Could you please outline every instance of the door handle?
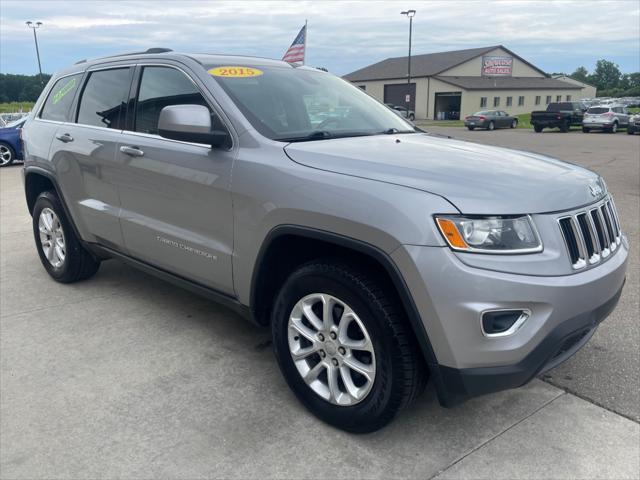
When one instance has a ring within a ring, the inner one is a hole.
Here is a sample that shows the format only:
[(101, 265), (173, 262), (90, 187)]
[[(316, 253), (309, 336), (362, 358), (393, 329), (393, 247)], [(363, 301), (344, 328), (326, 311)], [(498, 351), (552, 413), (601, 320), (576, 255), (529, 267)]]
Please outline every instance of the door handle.
[(144, 155), (144, 152), (137, 147), (135, 146), (121, 146), (120, 149), (121, 153), (123, 153), (127, 155), (135, 157), (139, 157)]
[(73, 141), (74, 140), (72, 136), (70, 134), (66, 133), (64, 134), (56, 135), (56, 139), (57, 139), (65, 143), (68, 143)]

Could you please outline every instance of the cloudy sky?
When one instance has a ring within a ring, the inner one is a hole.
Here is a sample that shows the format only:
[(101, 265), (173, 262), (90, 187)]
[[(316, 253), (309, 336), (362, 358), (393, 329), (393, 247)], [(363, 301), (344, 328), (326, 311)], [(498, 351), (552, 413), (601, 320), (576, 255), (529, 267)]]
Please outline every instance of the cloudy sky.
[(323, 66), (340, 75), (388, 57), (406, 55), (408, 41), (408, 20), (398, 13), (409, 8), (418, 10), (414, 20), (413, 53), (424, 53), (502, 44), (548, 72), (571, 71), (582, 64), (591, 70), (598, 58), (606, 58), (619, 64), (623, 72), (640, 71), (640, 0), (594, 1), (519, 0), (381, 1), (170, 1), (154, 0), (126, 1), (16, 1), (0, 0), (0, 72), (34, 74), (37, 69), (32, 33), (24, 24), (25, 20), (41, 21), (45, 24), (38, 31), (43, 70), (51, 73), (80, 59), (160, 46), (190, 52), (232, 53), (280, 58), (307, 18), (309, 23), (307, 64)]

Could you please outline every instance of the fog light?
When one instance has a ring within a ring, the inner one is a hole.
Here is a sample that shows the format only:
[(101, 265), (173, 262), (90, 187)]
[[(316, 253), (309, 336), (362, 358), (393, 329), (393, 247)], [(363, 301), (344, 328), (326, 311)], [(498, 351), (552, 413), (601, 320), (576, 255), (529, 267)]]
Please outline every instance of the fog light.
[(531, 311), (524, 309), (504, 309), (500, 310), (484, 311), (481, 317), (481, 325), (483, 334), (487, 337), (502, 337), (514, 334), (531, 315)]

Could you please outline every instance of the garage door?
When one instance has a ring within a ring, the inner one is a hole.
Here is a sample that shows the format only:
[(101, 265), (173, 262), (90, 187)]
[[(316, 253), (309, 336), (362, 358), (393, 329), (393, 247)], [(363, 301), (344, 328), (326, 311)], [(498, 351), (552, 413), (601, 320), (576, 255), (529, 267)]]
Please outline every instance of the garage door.
[(408, 85), (406, 84), (392, 84), (384, 85), (384, 103), (387, 103), (400, 106), (406, 106), (405, 96), (408, 92), (411, 96), (410, 106), (409, 108), (415, 112), (415, 100), (416, 84), (412, 83)]

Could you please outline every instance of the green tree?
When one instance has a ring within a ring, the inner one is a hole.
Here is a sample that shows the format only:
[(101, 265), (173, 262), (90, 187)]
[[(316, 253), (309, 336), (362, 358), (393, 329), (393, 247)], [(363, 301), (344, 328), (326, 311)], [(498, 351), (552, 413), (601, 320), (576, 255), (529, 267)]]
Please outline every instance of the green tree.
[(618, 65), (610, 61), (602, 59), (597, 61), (594, 73), (589, 77), (590, 83), (594, 84), (598, 89), (607, 90), (618, 87), (621, 77), (621, 72)]
[(588, 71), (584, 66), (579, 66), (570, 76), (570, 78), (572, 78), (578, 81), (588, 83), (589, 72)]

